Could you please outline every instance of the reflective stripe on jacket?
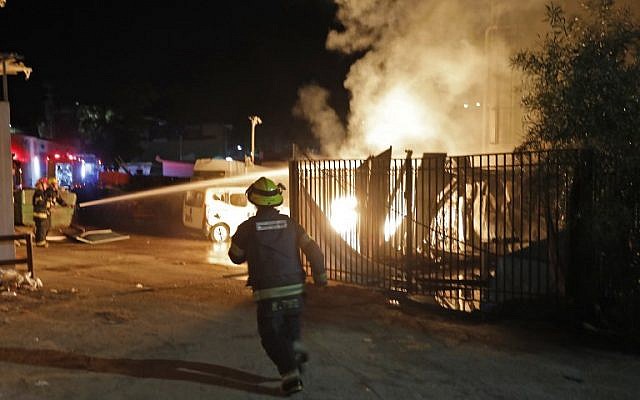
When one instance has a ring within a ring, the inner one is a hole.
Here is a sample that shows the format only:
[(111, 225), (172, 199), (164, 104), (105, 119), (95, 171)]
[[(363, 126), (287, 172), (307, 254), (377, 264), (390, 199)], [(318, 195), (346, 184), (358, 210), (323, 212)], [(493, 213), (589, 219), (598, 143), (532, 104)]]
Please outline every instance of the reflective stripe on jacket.
[[(259, 207), (255, 216), (250, 218), (239, 226), (233, 237), (229, 255), (230, 259), (237, 264), (247, 261), (249, 275), (247, 285), (253, 288), (255, 301), (266, 299), (296, 295), (302, 293), (306, 274), (301, 265), (299, 248), (309, 247), (309, 242), (315, 244), (306, 234), (301, 226), (287, 216), (279, 213), (274, 207)], [(320, 257), (313, 257), (318, 261), (316, 265), (311, 264), (315, 274), (317, 265), (320, 276), (324, 274), (324, 260), (320, 252)]]
[(301, 283), (300, 284), (296, 284), (257, 290), (253, 291), (253, 297), (255, 301), (261, 301), (261, 300), (298, 295), (302, 293), (305, 286)]
[(34, 191), (32, 200), (33, 210), (33, 214), (34, 218), (40, 218), (44, 219), (48, 218), (49, 213), (50, 213), (49, 209), (49, 205), (48, 198), (46, 191), (39, 188)]

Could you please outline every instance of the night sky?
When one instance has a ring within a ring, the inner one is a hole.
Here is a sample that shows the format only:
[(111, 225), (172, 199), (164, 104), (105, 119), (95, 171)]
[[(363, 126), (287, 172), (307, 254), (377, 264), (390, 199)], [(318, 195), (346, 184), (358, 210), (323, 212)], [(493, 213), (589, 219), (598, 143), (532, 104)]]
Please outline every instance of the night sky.
[(248, 115), (257, 114), (265, 121), (259, 128), (257, 140), (305, 141), (312, 137), (306, 123), (292, 116), (291, 110), (296, 101), (298, 88), (309, 83), (317, 83), (331, 90), (334, 105), (339, 112), (346, 112), (348, 97), (341, 84), (352, 61), (345, 56), (325, 49), (326, 32), (336, 27), (335, 17), (336, 7), (331, 0), (131, 1), (84, 0), (79, 1), (8, 0), (6, 7), (0, 10), (0, 52), (17, 52), (25, 57), (25, 63), (33, 69), (31, 80), (25, 81), (22, 76), (9, 78), (12, 125), (32, 133), (38, 121), (43, 119), (46, 92), (52, 93), (56, 108), (79, 102), (85, 104), (118, 105), (151, 117), (165, 119), (176, 124), (214, 122), (234, 124), (235, 135), (249, 135)]

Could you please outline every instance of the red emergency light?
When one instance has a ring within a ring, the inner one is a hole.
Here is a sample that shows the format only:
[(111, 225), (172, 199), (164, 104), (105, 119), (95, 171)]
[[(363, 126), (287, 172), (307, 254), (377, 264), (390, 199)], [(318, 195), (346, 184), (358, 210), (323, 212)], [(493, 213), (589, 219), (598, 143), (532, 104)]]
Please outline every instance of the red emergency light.
[(23, 161), (23, 158), (18, 149), (12, 148), (9, 150), (11, 151), (12, 159), (13, 160), (19, 161)]

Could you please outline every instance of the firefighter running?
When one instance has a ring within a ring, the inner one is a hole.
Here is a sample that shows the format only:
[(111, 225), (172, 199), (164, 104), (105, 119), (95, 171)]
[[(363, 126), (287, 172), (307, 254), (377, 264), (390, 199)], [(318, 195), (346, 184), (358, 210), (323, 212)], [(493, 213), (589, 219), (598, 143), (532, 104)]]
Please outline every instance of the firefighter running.
[(257, 303), (257, 320), (261, 343), (269, 358), (273, 361), (282, 377), (281, 390), (288, 395), (301, 391), (303, 387), (300, 375), (302, 366), (308, 359), (307, 353), (300, 341), (301, 334), (300, 319), (302, 308), (302, 296), (306, 275), (302, 267), (299, 256), (300, 248), (311, 264), (314, 285), (327, 286), (327, 280), (324, 264), (324, 257), (318, 245), (308, 236), (300, 225), (276, 209), (283, 202), (282, 191), (285, 187), (262, 176), (248, 188), (246, 193), (248, 198), (257, 208), (256, 215), (243, 222), (234, 234), (229, 252), (230, 259), (237, 264), (247, 261), (249, 275), (247, 285), (252, 287), (254, 299)]

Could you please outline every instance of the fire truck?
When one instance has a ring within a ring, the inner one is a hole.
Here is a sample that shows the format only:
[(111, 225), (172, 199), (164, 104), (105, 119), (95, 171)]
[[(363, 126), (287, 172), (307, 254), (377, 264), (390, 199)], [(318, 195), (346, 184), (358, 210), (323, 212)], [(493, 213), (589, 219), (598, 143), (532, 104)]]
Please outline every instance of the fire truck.
[(102, 169), (102, 163), (94, 154), (63, 154), (55, 153), (47, 157), (47, 177), (56, 177), (60, 186), (70, 189), (74, 189), (89, 185), (94, 185), (98, 183), (99, 174)]
[(36, 182), (42, 177), (50, 178), (54, 177), (58, 179), (60, 185), (68, 189), (72, 189), (97, 183), (99, 174), (102, 169), (102, 163), (95, 155), (78, 152), (75, 148), (48, 140), (21, 134), (11, 134), (11, 149), (13, 161), (14, 183), (14, 189), (18, 190), (24, 188), (35, 187)]
[[(102, 169), (102, 163), (95, 155), (79, 153), (73, 148), (55, 142), (20, 134), (11, 134), (11, 141), (14, 205), (14, 219), (17, 224), (32, 225), (33, 221), (32, 197), (36, 183), (42, 177), (51, 178), (56, 177), (60, 186), (66, 189), (60, 192), (66, 203), (75, 205), (76, 195), (72, 191), (82, 187), (93, 185), (97, 183), (99, 173)], [(52, 211), (52, 228), (69, 226), (73, 217), (74, 208), (57, 208)]]

